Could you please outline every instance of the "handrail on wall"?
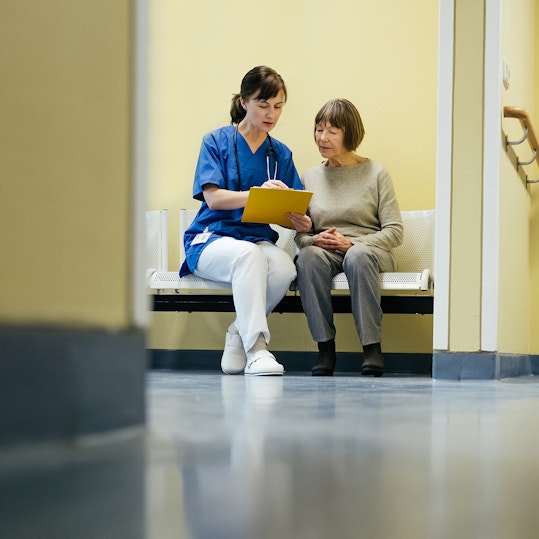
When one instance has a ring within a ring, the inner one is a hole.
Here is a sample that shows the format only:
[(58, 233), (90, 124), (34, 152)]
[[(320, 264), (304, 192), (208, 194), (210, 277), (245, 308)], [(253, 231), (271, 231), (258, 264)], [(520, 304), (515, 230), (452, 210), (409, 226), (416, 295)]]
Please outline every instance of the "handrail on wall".
[[(520, 166), (531, 165), (535, 160), (539, 167), (539, 155), (537, 154), (538, 146), (538, 140), (530, 117), (525, 109), (512, 106), (505, 106), (503, 110), (504, 117), (518, 119), (524, 131), (522, 138), (516, 141), (510, 141), (505, 136), (505, 147), (507, 152), (509, 145), (517, 145), (522, 143), (527, 139), (532, 150), (533, 156), (529, 161), (520, 161), (517, 155), (517, 171)], [(539, 179), (535, 180), (528, 180), (526, 176), (526, 183), (538, 183)]]

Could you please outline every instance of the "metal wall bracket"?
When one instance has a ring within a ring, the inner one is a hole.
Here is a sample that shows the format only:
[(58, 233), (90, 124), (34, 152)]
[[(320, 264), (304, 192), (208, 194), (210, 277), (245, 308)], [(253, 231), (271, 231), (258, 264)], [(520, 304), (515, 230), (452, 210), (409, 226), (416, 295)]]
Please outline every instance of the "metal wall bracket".
[[(519, 140), (509, 141), (507, 135), (505, 135), (505, 149), (507, 153), (509, 146), (521, 144), (523, 142), (528, 139), (533, 155), (531, 159), (527, 161), (520, 161), (519, 157), (515, 153), (517, 174), (520, 168), (531, 164), (536, 160), (539, 167), (539, 159), (537, 155), (537, 151), (539, 146), (538, 141), (539, 140), (535, 133), (531, 120), (526, 110), (518, 107), (504, 106), (503, 112), (503, 116), (507, 118), (513, 118), (518, 120), (523, 129), (523, 137)], [(529, 180), (527, 173), (525, 178), (526, 184), (539, 183), (539, 178), (535, 180)]]
[(508, 150), (508, 146), (511, 145), (518, 145), (524, 142), (526, 139), (528, 135), (528, 127), (524, 127), (524, 133), (522, 137), (522, 138), (517, 141), (509, 141), (507, 135), (505, 137), (505, 145), (506, 151)]
[(520, 166), (532, 164), (536, 159), (536, 155), (537, 155), (536, 149), (533, 149), (533, 156), (530, 160), (525, 162), (518, 159), (517, 162), (517, 168)]

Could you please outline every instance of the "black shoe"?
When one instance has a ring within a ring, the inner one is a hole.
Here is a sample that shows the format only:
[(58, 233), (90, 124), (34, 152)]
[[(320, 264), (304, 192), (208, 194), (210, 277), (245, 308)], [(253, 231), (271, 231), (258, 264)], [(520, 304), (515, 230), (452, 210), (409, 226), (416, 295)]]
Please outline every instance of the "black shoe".
[(316, 364), (312, 367), (312, 376), (333, 376), (333, 374), (336, 362), (335, 341), (336, 340), (332, 339), (328, 341), (316, 343), (318, 344), (319, 353)]
[(381, 350), (380, 342), (374, 344), (363, 346), (364, 360), (361, 367), (361, 375), (379, 377), (384, 374), (384, 359)]

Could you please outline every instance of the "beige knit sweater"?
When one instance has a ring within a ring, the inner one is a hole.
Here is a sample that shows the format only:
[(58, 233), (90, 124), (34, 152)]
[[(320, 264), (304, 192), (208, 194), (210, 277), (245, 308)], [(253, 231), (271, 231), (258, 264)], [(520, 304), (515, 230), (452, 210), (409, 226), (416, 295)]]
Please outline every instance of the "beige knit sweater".
[(381, 164), (370, 159), (356, 165), (337, 167), (327, 167), (322, 163), (308, 170), (303, 174), (302, 181), (305, 189), (314, 193), (308, 211), (313, 223), (312, 231), (304, 233), (297, 233), (296, 242), (299, 248), (313, 244), (315, 235), (324, 230), (334, 227), (354, 244), (362, 243), (378, 247), (390, 252), (392, 248), (399, 246), (403, 238), (403, 224), (392, 181), (388, 172)]

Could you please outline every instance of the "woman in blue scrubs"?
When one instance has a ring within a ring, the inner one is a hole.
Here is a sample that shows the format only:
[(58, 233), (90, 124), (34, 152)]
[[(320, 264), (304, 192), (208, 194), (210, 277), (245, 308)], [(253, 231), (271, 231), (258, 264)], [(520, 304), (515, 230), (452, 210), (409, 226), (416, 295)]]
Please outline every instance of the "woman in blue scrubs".
[(267, 316), (286, 293), (296, 274), (295, 266), (288, 254), (274, 244), (279, 235), (268, 225), (241, 222), (250, 187), (256, 186), (274, 189), (303, 189), (288, 147), (268, 134), (277, 124), (287, 97), (286, 87), (280, 75), (268, 66), (258, 66), (249, 71), (242, 80), (240, 92), (233, 97), (230, 111), (231, 125), (214, 130), (203, 138), (194, 180), (193, 197), (202, 202), (199, 212), (184, 236), (186, 260), (180, 271), (181, 276), (191, 273), (204, 278), (231, 283), (237, 319), (227, 329), (221, 367), (226, 374), (283, 375), (284, 369), (267, 348), (270, 338)]

